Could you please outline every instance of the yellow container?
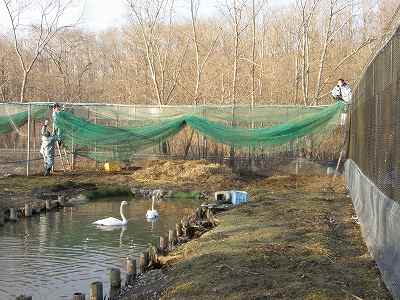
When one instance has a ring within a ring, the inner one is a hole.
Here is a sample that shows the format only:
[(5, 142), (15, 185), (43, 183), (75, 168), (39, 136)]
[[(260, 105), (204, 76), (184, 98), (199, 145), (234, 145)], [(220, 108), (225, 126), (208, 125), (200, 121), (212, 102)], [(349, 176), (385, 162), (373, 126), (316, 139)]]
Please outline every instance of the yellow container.
[(104, 168), (106, 172), (117, 172), (121, 171), (121, 167), (118, 162), (108, 162), (104, 164)]

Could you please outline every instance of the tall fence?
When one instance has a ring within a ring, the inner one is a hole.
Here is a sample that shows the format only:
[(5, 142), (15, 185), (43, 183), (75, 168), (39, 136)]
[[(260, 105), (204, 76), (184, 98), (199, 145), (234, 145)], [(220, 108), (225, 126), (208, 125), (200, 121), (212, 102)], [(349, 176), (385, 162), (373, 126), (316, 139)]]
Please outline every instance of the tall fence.
[[(230, 145), (219, 144), (187, 127), (172, 139), (132, 154), (132, 163), (140, 159), (205, 159), (211, 161), (228, 164), (239, 169), (255, 168), (259, 170), (273, 170), (275, 166), (289, 164), (294, 160), (305, 158), (322, 161), (334, 160), (340, 151), (340, 138), (341, 132), (334, 123), (329, 126), (329, 132), (320, 132), (304, 138), (299, 138), (283, 145), (264, 147), (244, 147), (232, 149)], [(265, 105), (253, 107), (242, 105), (234, 107), (230, 105), (188, 105), (166, 106), (136, 105), (102, 104), (90, 103), (65, 104), (65, 110), (96, 124), (115, 127), (128, 128), (150, 125), (184, 115), (195, 115), (219, 123), (249, 128), (268, 127), (305, 117), (321, 111), (326, 106), (311, 107), (276, 105)], [(23, 174), (27, 168), (31, 169), (31, 173), (38, 173), (41, 165), (39, 152), (40, 144), (40, 131), (41, 121), (31, 117), (29, 129), (27, 123), (19, 127), (17, 126), (6, 134), (0, 135), (0, 166), (4, 173), (12, 173)], [(44, 107), (47, 111), (42, 118), (51, 120), (50, 103), (0, 103), (0, 118), (10, 116)], [(68, 157), (75, 162), (75, 166), (87, 169), (96, 165), (85, 158), (84, 153), (81, 149), (77, 158), (70, 150)], [(99, 150), (95, 148), (87, 149), (91, 154)], [(56, 169), (60, 168), (60, 160), (56, 160)], [(32, 162), (32, 166), (26, 166), (28, 159)], [(300, 165), (294, 165), (294, 169)]]
[(370, 253), (374, 258), (383, 276), (383, 280), (395, 299), (400, 299), (400, 229), (400, 82), (400, 41), (399, 12), (397, 12), (393, 21), (396, 26), (384, 37), (376, 54), (367, 66), (359, 82), (354, 91), (352, 112), (350, 129), (349, 156), (345, 166), (346, 179), (361, 226), (362, 232)]
[(380, 190), (393, 199), (400, 200), (400, 170), (399, 166), (400, 160), (400, 28), (383, 48), (367, 68), (354, 93), (353, 98), (354, 105), (351, 123), (350, 146), (350, 156), (367, 176), (375, 183)]

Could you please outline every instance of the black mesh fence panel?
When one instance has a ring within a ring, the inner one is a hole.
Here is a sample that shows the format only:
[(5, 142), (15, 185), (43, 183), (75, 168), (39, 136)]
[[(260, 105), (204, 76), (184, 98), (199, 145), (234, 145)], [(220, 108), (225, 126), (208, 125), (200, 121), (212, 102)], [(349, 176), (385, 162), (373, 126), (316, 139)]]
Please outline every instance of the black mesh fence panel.
[[(346, 181), (351, 194), (354, 207), (359, 219), (362, 233), (370, 254), (375, 260), (382, 274), (383, 280), (395, 299), (400, 299), (400, 170), (400, 27), (383, 37), (379, 45), (379, 50), (367, 66), (353, 94), (353, 106), (351, 112), (349, 158), (346, 162), (345, 167)], [(400, 24), (400, 14), (398, 10), (392, 22)]]
[(373, 61), (369, 64), (353, 95), (353, 104), (350, 134), (350, 147), (349, 157), (356, 162), (365, 175), (369, 177), (384, 194), (393, 199), (400, 200), (399, 170), (400, 152), (399, 142), (400, 136), (400, 29), (393, 36), (379, 52)]

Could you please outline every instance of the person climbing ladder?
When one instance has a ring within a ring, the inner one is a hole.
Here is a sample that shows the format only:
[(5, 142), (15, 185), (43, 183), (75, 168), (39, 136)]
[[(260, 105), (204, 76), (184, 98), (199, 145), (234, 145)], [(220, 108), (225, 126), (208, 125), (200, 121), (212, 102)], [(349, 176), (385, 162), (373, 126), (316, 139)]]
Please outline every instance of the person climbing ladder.
[(43, 157), (44, 165), (44, 176), (47, 176), (51, 174), (52, 168), (54, 164), (54, 152), (55, 142), (57, 141), (57, 137), (55, 134), (51, 134), (48, 128), (48, 120), (45, 120), (44, 123), (41, 128), (41, 145), (40, 152)]

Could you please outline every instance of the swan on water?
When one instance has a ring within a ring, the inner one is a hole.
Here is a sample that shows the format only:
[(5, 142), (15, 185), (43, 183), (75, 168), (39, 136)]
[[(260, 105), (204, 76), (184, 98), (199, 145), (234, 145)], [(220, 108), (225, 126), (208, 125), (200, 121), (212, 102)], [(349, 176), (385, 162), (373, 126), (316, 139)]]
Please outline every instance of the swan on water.
[(127, 225), (128, 222), (123, 212), (123, 210), (124, 206), (128, 205), (128, 202), (126, 201), (122, 201), (120, 207), (120, 213), (122, 220), (116, 219), (118, 218), (111, 217), (103, 219), (93, 222), (93, 224), (103, 226), (123, 226)]
[(148, 219), (155, 219), (159, 217), (159, 213), (154, 208), (155, 197), (156, 198), (153, 194), (152, 199), (152, 205), (151, 210), (147, 210), (146, 217)]

